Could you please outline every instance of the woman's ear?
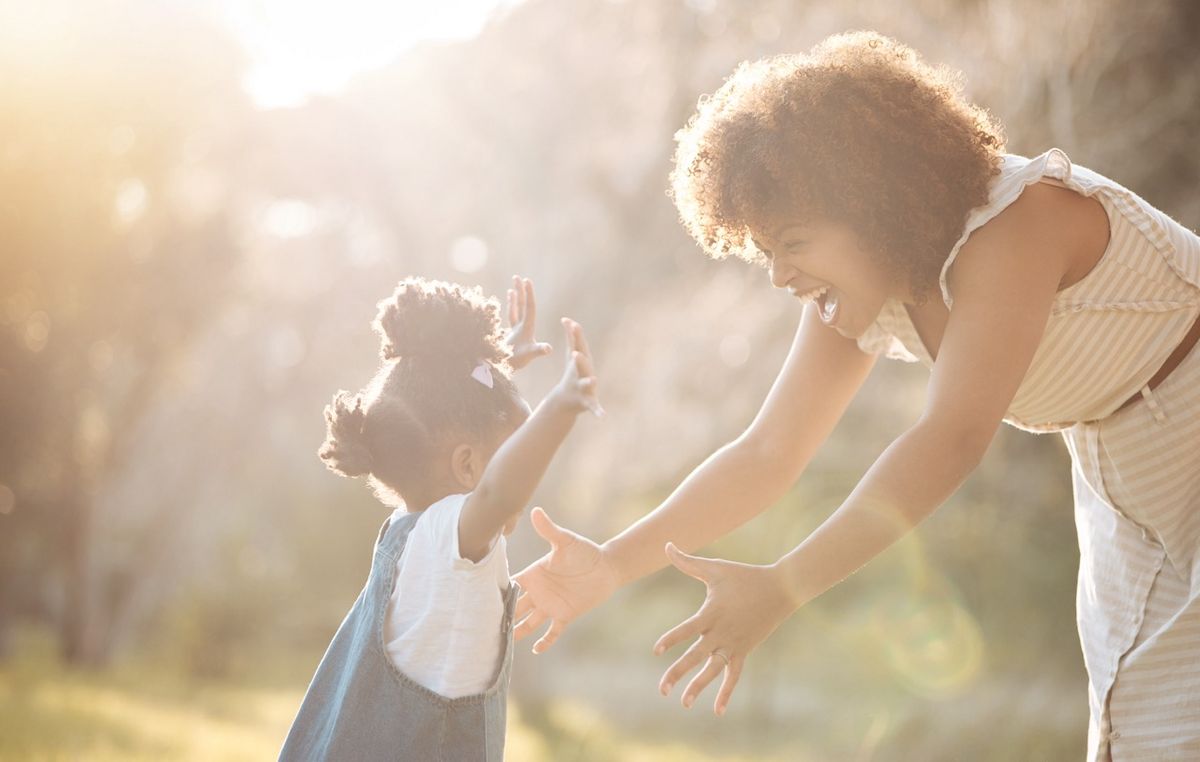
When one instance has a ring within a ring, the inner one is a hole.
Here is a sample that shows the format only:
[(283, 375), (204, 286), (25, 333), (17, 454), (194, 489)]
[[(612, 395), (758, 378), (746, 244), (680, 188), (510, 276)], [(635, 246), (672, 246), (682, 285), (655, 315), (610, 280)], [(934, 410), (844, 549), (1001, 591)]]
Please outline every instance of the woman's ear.
[(470, 444), (460, 444), (453, 449), (451, 456), (451, 472), (454, 479), (457, 484), (468, 491), (473, 490), (478, 483), (483, 471), (483, 460), (478, 450)]

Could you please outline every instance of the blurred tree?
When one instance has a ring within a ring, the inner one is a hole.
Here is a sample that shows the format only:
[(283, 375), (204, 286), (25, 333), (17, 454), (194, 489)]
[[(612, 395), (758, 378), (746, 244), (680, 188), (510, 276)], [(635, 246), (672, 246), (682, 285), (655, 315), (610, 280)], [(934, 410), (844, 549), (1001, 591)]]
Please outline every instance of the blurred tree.
[[(108, 477), (121, 469), (138, 438), (140, 414), (180, 369), (177, 360), (223, 298), (236, 251), (230, 237), (224, 183), (229, 181), (232, 158), (223, 146), (248, 113), (239, 89), (240, 53), (211, 21), (181, 6), (142, 0), (118, 6), (56, 2), (0, 5), (0, 195), (0, 239), (5, 243), (0, 275), (0, 486), (14, 497), (0, 517), (0, 644), (17, 608), (42, 607), (59, 623), (63, 653), (72, 663), (101, 661), (108, 651), (108, 623), (135, 586), (140, 567), (131, 559), (115, 574), (97, 574), (93, 503)], [(195, 458), (182, 431), (167, 457)], [(154, 553), (155, 532), (150, 531), (141, 553)]]
[[(376, 301), (407, 273), (461, 280), (500, 293), (512, 271), (535, 278), (550, 341), (557, 314), (579, 317), (595, 346), (610, 420), (578, 428), (539, 493), (567, 525), (603, 537), (655, 505), (692, 465), (747, 423), (777, 369), (798, 316), (752, 267), (706, 261), (679, 226), (664, 192), (675, 130), (740, 60), (802, 49), (843, 29), (874, 27), (966, 72), (969, 90), (1006, 122), (1013, 151), (1030, 153), (1058, 143), (1081, 163), (1112, 175), (1193, 226), (1200, 222), (1199, 155), (1190, 145), (1200, 121), (1197, 5), (1186, 0), (1041, 3), (1028, 0), (858, 0), (821, 4), (766, 0), (528, 0), (511, 6), (471, 42), (419, 46), (339, 93), (294, 109), (248, 113), (237, 91), (238, 53), (185, 3), (132, 2), (111, 16), (91, 3), (22, 4), (0, 0), (0, 590), (0, 633), (15, 611), (43, 611), (61, 620), (68, 653), (103, 653), (112, 640), (180, 642), (199, 672), (231, 672), (242, 655), (301, 645), (312, 658), (294, 671), (299, 690), (362, 581), (381, 510), (358, 484), (328, 476), (314, 454), (329, 393), (367, 381), (378, 357), (368, 325)], [(1074, 565), (1068, 472), (1058, 439), (1005, 432), (976, 476), (904, 549), (810, 607), (760, 651), (739, 690), (756, 711), (739, 727), (691, 724), (640, 699), (657, 666), (630, 659), (691, 605), (695, 584), (664, 573), (577, 625), (556, 651), (562, 670), (541, 662), (518, 675), (517, 701), (570, 693), (662, 735), (733, 744), (808, 735), (831, 758), (869, 758), (859, 725), (895, 758), (961, 758), (966, 748), (1031, 759), (1077, 754), (1082, 684), (1071, 614)], [(871, 460), (920, 408), (926, 374), (919, 368), (884, 362), (792, 495), (714, 552), (765, 561), (799, 539), (850, 490)], [(952, 579), (983, 632), (987, 660), (948, 702), (923, 705), (893, 667), (871, 654), (898, 647), (890, 632), (866, 627), (911, 576), (903, 564), (919, 555), (930, 583), (912, 598), (922, 603)], [(1066, 725), (1044, 725), (1025, 685), (1043, 680)], [(991, 695), (997, 707), (1029, 710), (1018, 722), (980, 723), (975, 697)], [(512, 542), (514, 569), (543, 550), (525, 528)], [(533, 399), (557, 374), (548, 362), (520, 381)], [(1036, 753), (1028, 745), (1049, 734), (1067, 753)], [(456, 256), (464, 239), (482, 256), (473, 262)]]

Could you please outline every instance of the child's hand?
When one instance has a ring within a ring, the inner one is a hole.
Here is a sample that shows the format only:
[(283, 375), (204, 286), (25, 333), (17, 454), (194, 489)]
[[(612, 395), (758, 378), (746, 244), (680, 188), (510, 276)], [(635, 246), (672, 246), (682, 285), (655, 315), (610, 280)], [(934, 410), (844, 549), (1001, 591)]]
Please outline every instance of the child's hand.
[(519, 370), (538, 357), (551, 353), (552, 348), (550, 344), (535, 341), (536, 303), (532, 282), (528, 279), (513, 275), (513, 287), (508, 290), (507, 295), (508, 318), (510, 326), (506, 341), (511, 346), (512, 354), (508, 364), (515, 370)]
[(589, 410), (597, 417), (603, 417), (604, 413), (598, 399), (596, 386), (597, 382), (593, 368), (591, 355), (580, 325), (568, 318), (563, 318), (562, 322), (567, 335), (569, 354), (564, 375), (553, 393), (570, 406), (574, 412)]

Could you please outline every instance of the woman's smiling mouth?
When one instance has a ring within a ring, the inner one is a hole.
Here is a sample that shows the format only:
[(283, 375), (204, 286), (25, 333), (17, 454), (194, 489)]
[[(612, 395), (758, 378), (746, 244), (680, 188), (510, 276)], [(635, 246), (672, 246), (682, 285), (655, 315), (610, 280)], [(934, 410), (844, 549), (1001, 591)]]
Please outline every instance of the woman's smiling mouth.
[(788, 290), (793, 296), (806, 303), (811, 301), (815, 301), (824, 295), (829, 290), (830, 286), (822, 286), (816, 287), (804, 292), (800, 292), (794, 287), (789, 286)]
[(837, 295), (826, 289), (817, 300), (817, 304), (822, 322), (829, 326), (835, 326), (839, 313), (839, 300)]

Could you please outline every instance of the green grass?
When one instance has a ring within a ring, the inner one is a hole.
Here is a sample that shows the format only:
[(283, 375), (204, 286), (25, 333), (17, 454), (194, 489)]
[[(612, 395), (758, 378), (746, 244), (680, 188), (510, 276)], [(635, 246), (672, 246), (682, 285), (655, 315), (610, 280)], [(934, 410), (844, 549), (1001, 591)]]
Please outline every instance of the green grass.
[[(126, 762), (174, 760), (234, 761), (274, 759), (301, 699), (304, 688), (267, 687), (279, 680), (259, 680), (260, 685), (191, 678), (178, 669), (134, 661), (99, 670), (68, 669), (57, 660), (50, 638), (42, 633), (23, 633), (8, 661), (0, 664), (0, 760), (73, 760)], [(732, 762), (760, 760), (764, 757), (710, 756), (685, 743), (646, 742), (621, 734), (596, 711), (578, 702), (556, 702), (525, 721), (519, 706), (510, 703), (507, 758), (519, 762), (574, 760), (578, 762), (669, 762), (725, 760)]]
[(67, 670), (57, 661), (47, 639), (21, 643), (12, 659), (0, 668), (0, 760), (258, 760), (274, 758), (300, 698), (298, 692), (188, 680), (169, 670), (156, 670), (144, 665), (130, 664), (103, 670)]

